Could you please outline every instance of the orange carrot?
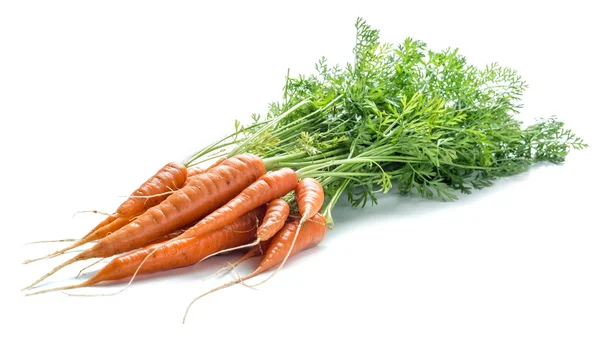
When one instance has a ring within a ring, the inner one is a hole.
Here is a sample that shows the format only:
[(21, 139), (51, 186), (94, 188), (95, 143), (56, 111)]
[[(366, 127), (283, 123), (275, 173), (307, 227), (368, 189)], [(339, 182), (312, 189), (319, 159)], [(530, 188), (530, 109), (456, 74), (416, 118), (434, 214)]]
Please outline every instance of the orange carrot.
[(79, 284), (38, 291), (27, 295), (31, 295), (55, 291), (91, 286), (106, 281), (118, 280), (132, 277), (136, 272), (142, 260), (152, 253), (144, 266), (136, 273), (150, 273), (192, 265), (216, 251), (248, 242), (256, 236), (256, 220), (261, 220), (264, 214), (264, 207), (259, 207), (238, 218), (225, 228), (212, 232), (202, 237), (189, 238), (172, 241), (167, 244), (159, 243), (125, 254), (114, 259), (89, 279)]
[(259, 285), (267, 281), (277, 274), (292, 254), (292, 250), (299, 235), (301, 229), (304, 222), (317, 214), (323, 205), (324, 199), (324, 191), (321, 184), (317, 180), (310, 178), (305, 178), (299, 182), (295, 190), (295, 196), (301, 216), (299, 223), (300, 226), (296, 228), (295, 234), (288, 252), (276, 271), (272, 273), (269, 277), (254, 286)]
[[(206, 295), (227, 287), (243, 282), (265, 272), (283, 262), (288, 253), (295, 254), (301, 251), (315, 246), (322, 241), (326, 234), (327, 229), (326, 224), (326, 219), (321, 214), (317, 214), (306, 221), (302, 228), (299, 218), (285, 224), (283, 228), (273, 237), (268, 248), (256, 270), (250, 274), (246, 276), (211, 290), (203, 294), (192, 300), (186, 310), (183, 321), (185, 321), (190, 308), (196, 300)], [(297, 237), (295, 237), (297, 230), (300, 230)]]
[(130, 197), (117, 208), (116, 213), (119, 216), (131, 216), (144, 211), (151, 206), (155, 206), (164, 200), (169, 196), (162, 194), (181, 188), (185, 182), (187, 177), (187, 170), (185, 166), (176, 162), (171, 162), (166, 165), (144, 183), (135, 191), (130, 196)]
[(300, 181), (295, 189), (295, 196), (302, 219), (306, 220), (318, 213), (322, 206), (324, 201), (324, 191), (322, 185), (316, 180), (312, 178), (305, 178)]
[(178, 238), (193, 237), (208, 233), (221, 228), (243, 214), (270, 201), (286, 194), (295, 188), (297, 184), (297, 175), (292, 169), (284, 168), (265, 174), (246, 188), (234, 198), (202, 219)]
[(257, 241), (265, 241), (272, 238), (283, 226), (285, 222), (289, 215), (290, 209), (289, 204), (284, 200), (279, 198), (269, 202), (265, 217), (263, 221), (259, 227), (257, 233)]
[(41, 260), (43, 259), (52, 258), (65, 253), (70, 250), (93, 241), (98, 240), (103, 238), (109, 234), (114, 232), (118, 230), (132, 221), (138, 215), (131, 217), (121, 217), (117, 218), (110, 223), (98, 229), (94, 232), (83, 238), (76, 241), (72, 244), (62, 249), (48, 255), (38, 258), (26, 260), (22, 263), (26, 264)]
[(271, 201), (268, 206), (265, 216), (257, 231), (257, 236), (254, 242), (222, 250), (211, 255), (213, 256), (232, 251), (259, 245), (260, 241), (264, 242), (272, 238), (283, 226), (289, 214), (289, 205), (285, 200), (277, 198)]
[(205, 172), (205, 169), (202, 168), (198, 166), (193, 166), (195, 167), (191, 167), (187, 168), (188, 173), (184, 186), (188, 183), (189, 183), (191, 177), (201, 174)]
[[(182, 228), (184, 229), (177, 230), (167, 234), (152, 241), (148, 243), (145, 247), (156, 244), (165, 242), (174, 238), (183, 233), (187, 228)], [(102, 258), (87, 266), (80, 270), (76, 277), (77, 278), (86, 270), (102, 261), (106, 258)]]
[[(55, 268), (26, 288), (26, 289), (34, 286), (67, 265), (78, 261), (92, 258), (107, 257), (139, 248), (154, 239), (180, 228), (193, 221), (204, 217), (236, 196), (265, 173), (265, 168), (261, 159), (255, 155), (245, 154), (240, 154), (223, 161), (220, 165), (202, 174), (194, 176), (191, 182), (186, 186), (176, 191), (161, 203), (149, 209), (132, 222), (102, 239), (92, 247), (80, 253), (76, 256)], [(243, 214), (264, 204), (260, 203), (231, 218), (223, 218), (227, 224), (232, 222)]]
[(109, 216), (85, 235), (82, 239), (90, 235), (102, 227), (107, 225), (114, 221), (120, 217), (127, 217), (134, 216), (143, 212), (148, 208), (157, 205), (168, 197), (167, 193), (182, 187), (186, 181), (188, 173), (186, 167), (177, 162), (170, 162), (164, 166), (152, 176), (148, 179), (137, 189), (119, 206), (114, 214)]
[(221, 157), (223, 158), (220, 158), (215, 162), (211, 165), (205, 169), (200, 168), (202, 167), (196, 166), (190, 167), (186, 170), (188, 170), (188, 175), (186, 180), (184, 184), (184, 186), (188, 184), (191, 180), (191, 178), (199, 174), (201, 174), (212, 169), (213, 168), (219, 165), (225, 160), (228, 159), (225, 157)]

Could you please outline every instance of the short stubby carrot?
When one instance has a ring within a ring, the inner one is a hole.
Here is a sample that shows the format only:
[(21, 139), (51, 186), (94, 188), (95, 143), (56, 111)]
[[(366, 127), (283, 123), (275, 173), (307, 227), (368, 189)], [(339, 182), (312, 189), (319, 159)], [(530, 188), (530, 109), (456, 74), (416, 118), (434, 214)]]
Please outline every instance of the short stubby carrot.
[[(311, 248), (320, 243), (325, 237), (327, 230), (327, 222), (324, 216), (317, 214), (309, 219), (301, 226), (299, 218), (285, 224), (283, 228), (272, 238), (268, 247), (261, 261), (255, 271), (246, 276), (211, 290), (193, 299), (187, 308), (184, 317), (184, 323), (190, 308), (195, 301), (206, 295), (247, 280), (267, 271), (283, 262), (289, 253), (293, 255), (303, 250)], [(298, 238), (295, 238), (296, 232), (299, 228)], [(297, 239), (294, 243), (293, 239)]]
[(188, 238), (170, 242), (163, 247), (163, 243), (157, 243), (135, 251), (119, 256), (110, 262), (89, 279), (79, 284), (34, 292), (27, 295), (39, 294), (53, 291), (70, 289), (95, 285), (101, 282), (118, 280), (132, 277), (136, 272), (142, 261), (152, 252), (138, 273), (149, 273), (167, 270), (191, 265), (202, 260), (211, 254), (222, 249), (242, 244), (251, 240), (256, 236), (256, 225), (264, 216), (265, 207), (259, 207), (238, 218), (225, 228), (212, 232), (202, 237)]
[[(108, 235), (99, 241), (92, 247), (82, 252), (73, 258), (58, 266), (25, 289), (34, 286), (62, 268), (74, 262), (92, 258), (107, 257), (136, 249), (159, 237), (182, 227), (209, 214), (220, 206), (231, 200), (264, 175), (265, 171), (264, 163), (259, 157), (249, 154), (240, 154), (227, 159), (217, 166), (205, 173), (194, 176), (192, 181), (186, 186), (175, 192), (158, 205), (149, 209), (133, 221), (115, 232)], [(232, 222), (238, 217), (247, 212), (265, 203), (256, 205), (229, 219), (221, 227)], [(218, 229), (214, 228), (210, 231)]]
[(289, 215), (290, 209), (289, 204), (284, 200), (279, 198), (271, 201), (268, 205), (264, 220), (259, 227), (257, 233), (257, 237), (258, 241), (265, 241), (270, 239), (282, 228), (286, 221)]
[(298, 206), (299, 211), (303, 219), (305, 220), (310, 218), (320, 211), (324, 201), (324, 191), (322, 185), (316, 180), (312, 178), (305, 178), (300, 181), (295, 189), (295, 196)]

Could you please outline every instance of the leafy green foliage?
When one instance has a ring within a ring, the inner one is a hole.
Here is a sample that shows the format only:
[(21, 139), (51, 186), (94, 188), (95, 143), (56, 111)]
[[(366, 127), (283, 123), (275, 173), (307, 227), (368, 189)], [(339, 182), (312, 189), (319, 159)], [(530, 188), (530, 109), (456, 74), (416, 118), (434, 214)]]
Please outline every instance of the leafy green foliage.
[(563, 162), (570, 149), (584, 149), (587, 145), (553, 117), (524, 128), (515, 117), (521, 107), (520, 100), (527, 85), (515, 71), (493, 63), (482, 69), (470, 65), (457, 49), (448, 49), (438, 52), (429, 50), (424, 42), (408, 38), (396, 47), (379, 41), (379, 31), (372, 28), (360, 17), (356, 23), (356, 44), (353, 50), (354, 62), (344, 66), (330, 66), (324, 56), (315, 64), (316, 74), (291, 78), (288, 73), (282, 102), (272, 103), (264, 118), (254, 114), (252, 124), (245, 127), (236, 121), (234, 134), (196, 154), (192, 159), (209, 155), (224, 147), (235, 146), (229, 153), (253, 152), (263, 157), (269, 168), (294, 167), (300, 175), (314, 177), (321, 181), (329, 199), (325, 212), (330, 220), (333, 207), (344, 192), (352, 205), (363, 207), (378, 200), (376, 193), (390, 191), (393, 182), (402, 194), (417, 193), (424, 197), (445, 200), (457, 200), (456, 192), (468, 193), (491, 185), (496, 178), (522, 172), (538, 161)]

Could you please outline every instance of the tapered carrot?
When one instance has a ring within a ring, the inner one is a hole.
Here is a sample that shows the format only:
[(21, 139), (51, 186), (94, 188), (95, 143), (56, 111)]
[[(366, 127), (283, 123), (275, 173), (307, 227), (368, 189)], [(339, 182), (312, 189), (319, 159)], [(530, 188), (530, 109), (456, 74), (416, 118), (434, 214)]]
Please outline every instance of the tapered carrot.
[(116, 219), (110, 223), (98, 229), (91, 234), (83, 238), (76, 241), (70, 245), (60, 250), (54, 252), (48, 255), (41, 257), (24, 261), (23, 263), (26, 264), (41, 260), (55, 257), (65, 253), (70, 250), (91, 242), (97, 240), (104, 238), (105, 236), (118, 230), (132, 221), (137, 215), (133, 217), (120, 217)]
[(324, 202), (324, 191), (321, 184), (317, 180), (310, 178), (305, 178), (300, 181), (295, 189), (295, 196), (301, 216), (299, 223), (300, 226), (296, 229), (291, 245), (287, 254), (280, 264), (276, 271), (272, 273), (269, 277), (254, 286), (256, 286), (264, 283), (270, 279), (276, 274), (277, 274), (292, 254), (292, 250), (297, 239), (301, 228), (305, 221), (311, 218), (317, 214), (321, 208)]
[(322, 185), (316, 180), (312, 178), (305, 178), (300, 181), (295, 189), (295, 196), (298, 206), (299, 211), (303, 220), (306, 220), (318, 213), (322, 206), (324, 201), (324, 191)]
[(92, 286), (101, 282), (118, 280), (132, 277), (136, 272), (141, 262), (152, 252), (146, 263), (137, 273), (150, 273), (192, 265), (216, 251), (248, 242), (255, 237), (257, 220), (261, 220), (264, 214), (264, 207), (259, 207), (238, 218), (225, 228), (212, 232), (202, 237), (189, 238), (172, 241), (167, 244), (159, 243), (125, 254), (114, 259), (105, 266), (93, 276), (82, 283), (34, 292), (26, 295), (32, 295), (61, 290)]
[[(181, 235), (170, 241), (192, 237), (198, 237), (222, 228), (226, 225), (245, 213), (289, 192), (297, 185), (297, 174), (291, 169), (287, 168), (283, 168), (276, 171), (267, 173), (251, 184), (233, 199), (228, 202), (205, 217), (196, 224)], [(143, 267), (145, 260), (139, 265)]]
[[(187, 229), (185, 226), (184, 228), (169, 233), (150, 242), (143, 247), (147, 247), (156, 244), (165, 242), (174, 238), (183, 233)], [(97, 264), (106, 258), (102, 258), (85, 267), (80, 270), (76, 277), (77, 278), (86, 270), (91, 267)]]
[(268, 206), (265, 216), (257, 231), (256, 240), (250, 243), (222, 250), (211, 255), (212, 256), (245, 248), (256, 246), (261, 242), (264, 242), (272, 238), (283, 226), (288, 217), (290, 208), (288, 203), (282, 199), (278, 198), (271, 201)]
[[(326, 224), (326, 219), (321, 214), (317, 214), (305, 222), (303, 228), (300, 224), (300, 220), (296, 219), (285, 224), (284, 226), (272, 239), (269, 246), (256, 270), (250, 274), (244, 277), (211, 290), (193, 299), (187, 308), (184, 315), (183, 321), (185, 321), (190, 308), (195, 301), (206, 295), (227, 287), (243, 282), (269, 270), (283, 262), (288, 253), (295, 254), (301, 251), (315, 246), (322, 241), (326, 234), (327, 229)], [(297, 230), (299, 230), (298, 236), (295, 237)]]
[[(139, 248), (150, 241), (184, 226), (207, 215), (220, 206), (231, 200), (251, 184), (256, 182), (265, 172), (264, 164), (259, 157), (249, 154), (240, 154), (223, 161), (220, 165), (203, 174), (196, 175), (188, 185), (176, 191), (161, 203), (149, 209), (133, 221), (115, 232), (98, 241), (95, 245), (55, 268), (32, 284), (25, 288), (26, 289), (34, 286), (67, 265), (82, 260), (93, 258), (107, 257)], [(258, 204), (231, 218), (225, 218), (227, 225), (246, 212), (258, 207), (263, 204)]]
[(178, 238), (193, 237), (202, 235), (221, 228), (246, 212), (258, 207), (286, 194), (295, 188), (298, 183), (296, 173), (291, 169), (287, 168), (283, 168), (276, 171), (270, 172), (265, 174), (246, 188), (234, 198), (202, 219)]
[(120, 217), (128, 217), (136, 215), (144, 211), (148, 208), (156, 205), (167, 198), (169, 192), (181, 188), (184, 184), (187, 178), (187, 170), (185, 166), (177, 162), (170, 162), (164, 166), (152, 176), (148, 179), (137, 189), (119, 206), (114, 214), (109, 216), (90, 231), (83, 238), (91, 234), (100, 228), (107, 225)]

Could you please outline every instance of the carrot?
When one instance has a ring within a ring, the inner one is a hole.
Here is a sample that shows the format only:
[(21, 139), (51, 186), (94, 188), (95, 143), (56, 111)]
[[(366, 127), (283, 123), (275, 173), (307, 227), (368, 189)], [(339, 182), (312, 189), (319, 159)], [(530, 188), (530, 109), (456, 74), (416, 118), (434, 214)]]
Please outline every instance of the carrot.
[(189, 181), (189, 178), (194, 176), (205, 172), (206, 171), (202, 168), (198, 166), (194, 166), (192, 167), (188, 167), (187, 170), (187, 174), (188, 172), (186, 183)]
[[(79, 284), (55, 288), (34, 292), (26, 295), (32, 295), (55, 291), (91, 286), (101, 282), (118, 280), (131, 277), (137, 273), (150, 273), (192, 265), (211, 254), (221, 249), (245, 243), (255, 237), (257, 220), (261, 220), (264, 215), (264, 207), (260, 207), (241, 216), (225, 228), (212, 232), (203, 237), (188, 238), (170, 242), (168, 244), (157, 243), (118, 257), (114, 259), (89, 279)], [(137, 272), (141, 261), (154, 251), (144, 266)]]
[(106, 226), (120, 217), (124, 217), (133, 216), (142, 212), (148, 208), (156, 205), (167, 198), (167, 193), (182, 187), (186, 180), (188, 175), (186, 167), (177, 162), (170, 162), (164, 166), (135, 190), (117, 209), (115, 213), (109, 216), (90, 231), (82, 237), (82, 239), (90, 235), (102, 227)]
[[(171, 241), (191, 237), (200, 237), (205, 234), (215, 231), (222, 228), (226, 225), (245, 213), (289, 192), (297, 185), (297, 174), (291, 169), (287, 168), (283, 168), (276, 171), (270, 172), (265, 174), (246, 188), (239, 194), (224, 205), (217, 209), (194, 225), (181, 235)], [(232, 250), (246, 246), (241, 246), (229, 250)], [(145, 263), (145, 259), (140, 265), (141, 266)]]
[(290, 209), (289, 204), (284, 200), (279, 198), (271, 201), (268, 205), (264, 220), (259, 227), (257, 233), (257, 241), (256, 245), (261, 241), (265, 241), (271, 239), (283, 226), (285, 222), (289, 215)]
[[(26, 289), (34, 286), (67, 265), (84, 259), (106, 257), (136, 249), (156, 238), (178, 229), (191, 222), (205, 216), (235, 197), (241, 192), (265, 173), (265, 166), (259, 157), (249, 154), (240, 154), (223, 161), (220, 165), (203, 174), (194, 176), (192, 181), (186, 186), (176, 191), (166, 199), (158, 205), (150, 208), (135, 220), (102, 239), (92, 247), (80, 253), (71, 259), (58, 266), (26, 288)], [(232, 223), (237, 217), (263, 204), (258, 204), (233, 218), (227, 219), (227, 223)]]
[(207, 168), (205, 169), (200, 168), (202, 167), (196, 166), (190, 167), (186, 170), (188, 170), (188, 175), (186, 180), (184, 184), (184, 186), (188, 184), (191, 180), (191, 178), (199, 174), (201, 174), (212, 169), (213, 168), (219, 165), (225, 160), (228, 158), (224, 157), (223, 157), (219, 159), (214, 163)]
[[(162, 194), (183, 187), (187, 177), (187, 170), (185, 166), (176, 162), (170, 162), (158, 171), (155, 175), (150, 178), (131, 194), (130, 197), (117, 208), (116, 213), (119, 216), (131, 216), (145, 211), (147, 207), (154, 206), (165, 200), (167, 196)], [(139, 197), (151, 197), (149, 198), (137, 198)]]
[(234, 198), (205, 217), (179, 237), (178, 239), (198, 236), (221, 228), (243, 214), (268, 202), (284, 195), (295, 188), (297, 184), (297, 178), (296, 174), (292, 169), (286, 168), (281, 169), (265, 174), (247, 187)]
[(52, 258), (65, 253), (70, 250), (78, 247), (93, 241), (98, 240), (103, 238), (109, 234), (114, 232), (118, 230), (132, 221), (137, 215), (133, 217), (120, 217), (116, 219), (110, 223), (98, 229), (94, 232), (83, 238), (76, 241), (72, 244), (60, 250), (54, 252), (48, 255), (38, 258), (26, 260), (22, 263), (26, 264), (30, 263), (44, 259)]
[(321, 184), (317, 180), (310, 178), (305, 178), (300, 181), (295, 189), (295, 196), (301, 216), (299, 223), (300, 227), (297, 228), (288, 252), (276, 271), (272, 273), (269, 277), (254, 286), (256, 286), (264, 283), (270, 279), (276, 274), (277, 274), (286, 262), (288, 257), (292, 255), (292, 250), (297, 239), (301, 228), (305, 221), (311, 218), (318, 213), (322, 206), (324, 201), (324, 191)]
[(303, 220), (306, 220), (318, 213), (322, 206), (324, 201), (324, 191), (322, 185), (316, 180), (312, 178), (305, 178), (300, 181), (295, 189), (295, 196), (298, 206), (298, 208)]
[(290, 208), (288, 203), (282, 199), (278, 198), (271, 201), (268, 206), (265, 216), (257, 231), (257, 235), (255, 241), (243, 245), (222, 250), (211, 255), (213, 256), (232, 251), (259, 245), (260, 241), (264, 242), (272, 238), (283, 226), (288, 217)]
[[(183, 233), (187, 228), (184, 227), (183, 229), (177, 230), (167, 234), (152, 241), (145, 245), (145, 247), (156, 244), (165, 242), (174, 238)], [(106, 258), (102, 258), (87, 266), (80, 270), (76, 277), (77, 278), (86, 270), (91, 267), (97, 264)]]
[[(317, 214), (304, 222), (304, 227), (301, 227), (300, 220), (296, 219), (285, 224), (283, 228), (273, 237), (260, 263), (255, 271), (246, 276), (213, 289), (193, 299), (187, 308), (185, 312), (183, 320), (184, 322), (193, 303), (202, 297), (230, 286), (246, 281), (263, 273), (283, 262), (289, 253), (293, 255), (303, 250), (311, 248), (320, 243), (325, 236), (327, 230), (325, 217), (320, 214)], [(295, 233), (300, 230), (297, 237)]]

